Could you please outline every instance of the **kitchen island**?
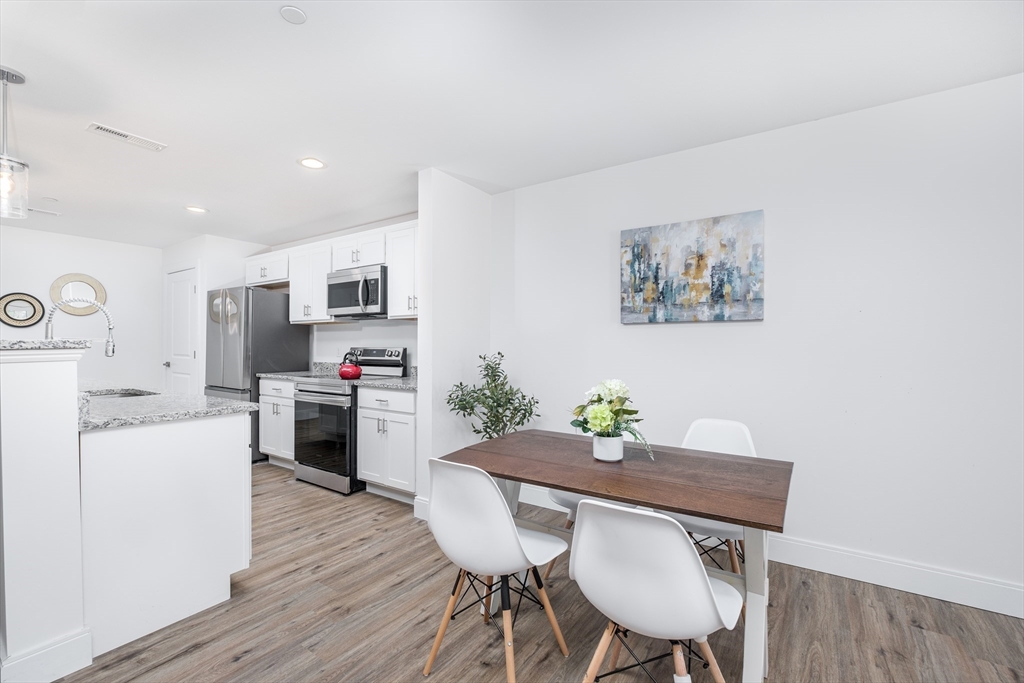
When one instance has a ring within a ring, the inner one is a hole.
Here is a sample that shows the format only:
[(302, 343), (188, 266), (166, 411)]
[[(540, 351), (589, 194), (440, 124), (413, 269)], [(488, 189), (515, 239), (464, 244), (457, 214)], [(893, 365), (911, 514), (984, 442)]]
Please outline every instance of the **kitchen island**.
[(251, 551), (251, 468), (249, 450), (250, 412), (258, 409), (258, 404), (204, 396), (155, 393), (130, 387), (91, 388), (80, 394), (79, 407), (82, 531), (85, 621), (92, 632), (94, 657), (230, 598), (230, 574), (248, 567)]
[(90, 664), (93, 657), (230, 598), (230, 575), (249, 566), (251, 479), (248, 426), (256, 404), (197, 396), (170, 395), (134, 387), (78, 382), (78, 362), (89, 340), (52, 340), (0, 341), (0, 486), (2, 565), (0, 569), (0, 678), (4, 681), (52, 681)]

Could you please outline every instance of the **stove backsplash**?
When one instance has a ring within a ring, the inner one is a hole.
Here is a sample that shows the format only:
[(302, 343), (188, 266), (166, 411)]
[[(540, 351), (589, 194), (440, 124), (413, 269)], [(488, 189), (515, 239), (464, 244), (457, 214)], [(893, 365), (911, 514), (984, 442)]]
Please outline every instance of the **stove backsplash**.
[[(315, 375), (337, 375), (341, 364), (333, 362), (326, 362), (314, 361), (312, 364), (312, 370)], [(408, 377), (417, 377), (417, 366), (409, 366), (408, 371)]]

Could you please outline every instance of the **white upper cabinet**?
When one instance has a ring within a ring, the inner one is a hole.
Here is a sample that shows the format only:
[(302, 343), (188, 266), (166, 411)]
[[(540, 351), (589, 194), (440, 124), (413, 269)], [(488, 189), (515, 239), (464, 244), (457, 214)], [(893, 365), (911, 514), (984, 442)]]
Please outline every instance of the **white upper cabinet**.
[(334, 271), (364, 266), (385, 264), (385, 235), (378, 231), (371, 231), (366, 233), (341, 238), (333, 242), (333, 252), (332, 265)]
[(416, 295), (416, 227), (411, 227), (386, 234), (386, 262), (388, 269), (388, 318), (416, 318), (418, 314), (418, 299)]
[(331, 317), (327, 313), (327, 288), (326, 279), (332, 268), (332, 255), (330, 243), (319, 243), (291, 251), (288, 264), (290, 284), (289, 318), (292, 323), (312, 323), (330, 321)]
[(246, 259), (246, 268), (245, 281), (246, 285), (258, 285), (278, 283), (287, 281), (289, 277), (289, 257), (287, 253), (279, 252), (254, 256)]

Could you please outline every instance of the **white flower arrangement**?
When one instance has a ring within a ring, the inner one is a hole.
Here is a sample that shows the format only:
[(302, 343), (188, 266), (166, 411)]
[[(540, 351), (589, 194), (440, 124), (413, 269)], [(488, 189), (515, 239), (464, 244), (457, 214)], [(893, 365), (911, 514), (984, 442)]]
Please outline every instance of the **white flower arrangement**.
[(652, 449), (634, 424), (642, 420), (636, 416), (639, 411), (626, 406), (631, 402), (629, 387), (619, 379), (611, 379), (602, 382), (587, 392), (587, 402), (576, 407), (573, 412), (574, 418), (570, 424), (586, 433), (591, 433), (600, 437), (622, 437), (624, 432), (631, 434), (638, 443), (642, 444), (650, 457), (654, 459)]

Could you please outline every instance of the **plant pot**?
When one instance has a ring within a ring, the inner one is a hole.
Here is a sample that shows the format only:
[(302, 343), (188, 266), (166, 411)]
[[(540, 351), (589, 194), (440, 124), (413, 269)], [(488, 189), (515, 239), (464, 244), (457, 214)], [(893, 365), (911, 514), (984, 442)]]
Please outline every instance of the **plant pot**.
[(609, 437), (593, 436), (593, 457), (599, 461), (615, 462), (623, 460), (623, 436)]

